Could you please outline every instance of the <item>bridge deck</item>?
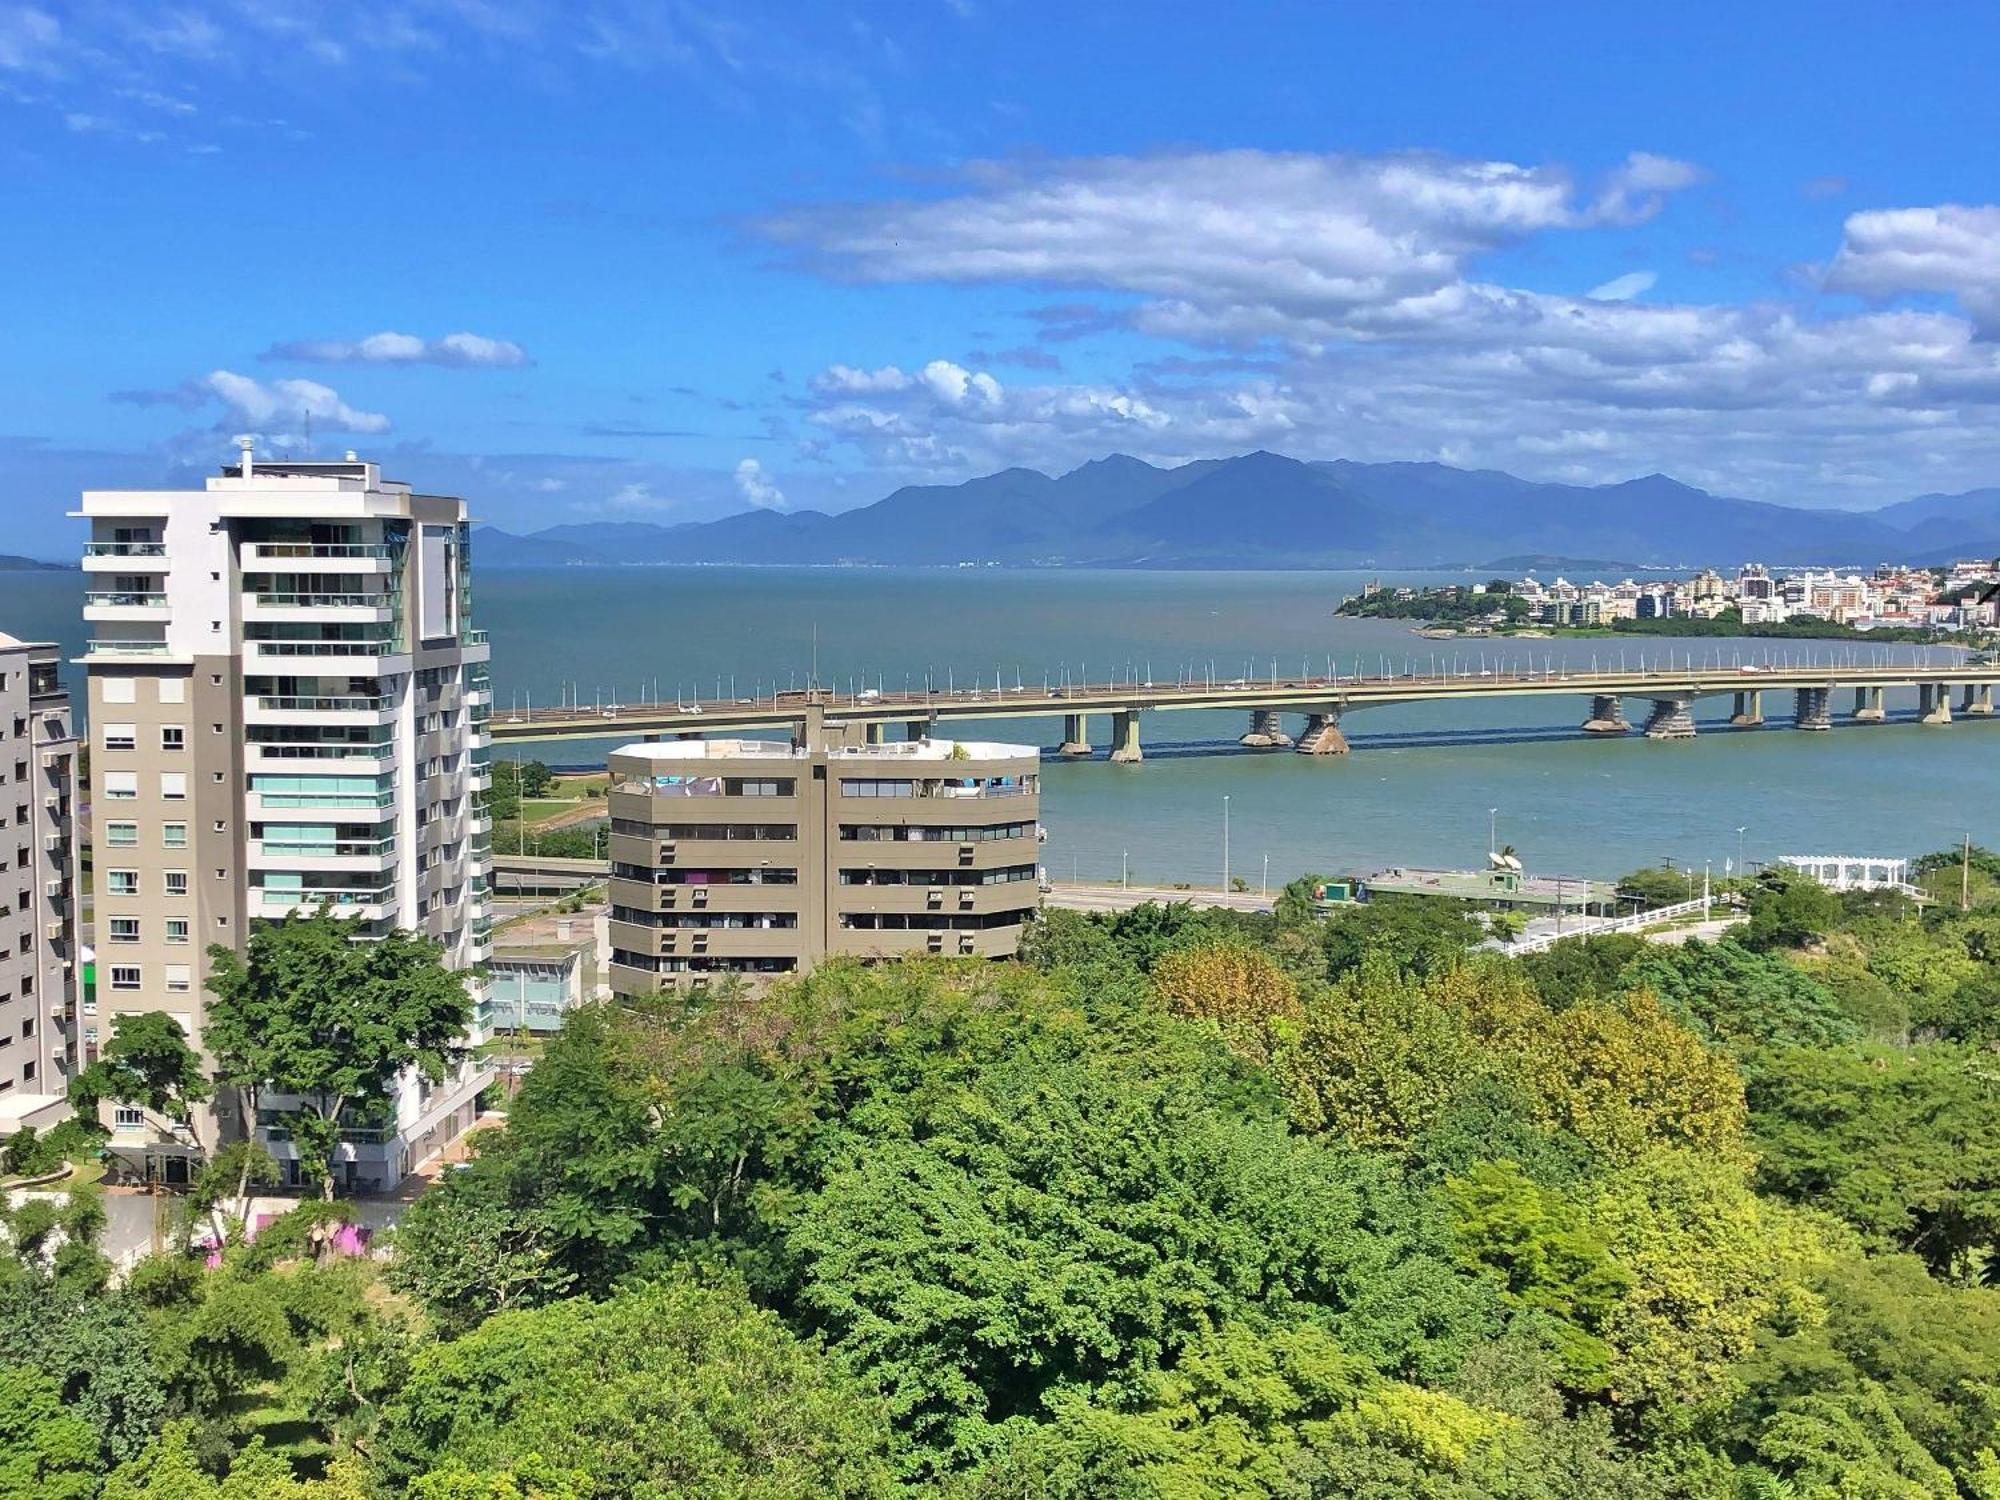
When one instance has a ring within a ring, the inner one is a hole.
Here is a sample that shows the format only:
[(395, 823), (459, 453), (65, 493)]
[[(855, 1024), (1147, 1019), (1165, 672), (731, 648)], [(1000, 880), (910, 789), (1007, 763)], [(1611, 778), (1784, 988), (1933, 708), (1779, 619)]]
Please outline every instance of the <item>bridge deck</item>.
[(1228, 683), (1098, 684), (1061, 689), (965, 689), (954, 693), (792, 694), (690, 708), (679, 704), (627, 704), (597, 710), (549, 709), (492, 716), (489, 727), (493, 740), (528, 742), (670, 733), (711, 735), (787, 728), (802, 721), (809, 705), (852, 725), (1166, 711), (1347, 710), (1380, 705), (1502, 697), (1699, 698), (1750, 691), (2000, 685), (2000, 665), (1911, 666), (1715, 668), (1609, 672), (1567, 671), (1303, 678)]

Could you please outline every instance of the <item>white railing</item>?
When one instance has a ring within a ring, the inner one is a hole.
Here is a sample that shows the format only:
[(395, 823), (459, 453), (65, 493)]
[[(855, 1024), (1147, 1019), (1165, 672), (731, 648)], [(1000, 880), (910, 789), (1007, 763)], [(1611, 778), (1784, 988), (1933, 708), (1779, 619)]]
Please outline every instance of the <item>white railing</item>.
[[(1707, 916), (1717, 903), (1698, 898), (1613, 918), (1583, 919), (1574, 927), (1558, 933), (1547, 933), (1522, 939), (1506, 946), (1505, 952), (1517, 954), (1545, 951), (1562, 939), (1600, 936), (1620, 932), (1633, 932), (1697, 913)], [(1733, 915), (1735, 909), (1724, 907)]]

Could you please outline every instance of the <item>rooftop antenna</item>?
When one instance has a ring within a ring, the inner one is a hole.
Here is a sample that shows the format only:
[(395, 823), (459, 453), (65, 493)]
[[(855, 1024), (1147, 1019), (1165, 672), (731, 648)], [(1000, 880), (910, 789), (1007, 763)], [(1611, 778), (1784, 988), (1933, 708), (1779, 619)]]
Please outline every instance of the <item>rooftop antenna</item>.
[(253, 475), (253, 455), (255, 443), (254, 436), (246, 434), (238, 437), (236, 441), (241, 453), (240, 466), (241, 477), (248, 479)]

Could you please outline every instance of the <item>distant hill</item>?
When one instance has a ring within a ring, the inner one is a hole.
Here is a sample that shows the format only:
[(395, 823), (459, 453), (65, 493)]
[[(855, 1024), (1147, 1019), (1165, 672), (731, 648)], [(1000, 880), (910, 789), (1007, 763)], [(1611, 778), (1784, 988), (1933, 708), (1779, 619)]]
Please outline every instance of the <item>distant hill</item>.
[(73, 568), (73, 564), (49, 562), (18, 555), (0, 554), (0, 572), (39, 571), (67, 571)]
[(1724, 565), (1755, 559), (1777, 564), (1939, 560), (2000, 551), (2000, 488), (1922, 497), (1868, 513), (1816, 510), (1721, 497), (1660, 474), (1596, 486), (1541, 483), (1493, 470), (1465, 470), (1434, 463), (1304, 462), (1268, 451), (1164, 467), (1116, 454), (1055, 477), (1018, 467), (953, 485), (907, 486), (872, 504), (841, 513), (753, 511), (698, 523), (592, 522), (557, 525), (521, 538), (486, 527), (475, 533), (474, 558), (488, 568), (599, 563), (814, 563), (941, 564), (979, 562), (1051, 566), (1234, 568), (1486, 566), (1481, 558), (1625, 559), (1604, 570)]

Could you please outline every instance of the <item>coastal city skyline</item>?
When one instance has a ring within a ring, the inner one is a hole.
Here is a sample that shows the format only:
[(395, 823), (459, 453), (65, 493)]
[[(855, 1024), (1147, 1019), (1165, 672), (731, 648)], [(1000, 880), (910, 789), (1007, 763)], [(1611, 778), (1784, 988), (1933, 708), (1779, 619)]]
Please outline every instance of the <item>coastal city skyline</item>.
[[(354, 443), (421, 488), (467, 495), (479, 518), (516, 531), (563, 520), (696, 520), (751, 510), (851, 509), (909, 482), (955, 482), (1017, 464), (1055, 473), (1115, 451), (1166, 464), (1273, 447), (1308, 459), (1429, 460), (1587, 485), (1663, 471), (1718, 495), (1851, 509), (1991, 484), (2000, 455), (1991, 412), (2000, 211), (1974, 154), (1934, 148), (1985, 131), (1974, 60), (1990, 53), (1992, 18), (1971, 8), (1935, 8), (1919, 28), (1862, 8), (1831, 26), (1701, 4), (1667, 26), (1597, 8), (1434, 6), (1419, 19), (1365, 7), (1274, 6), (1231, 20), (1188, 13), (1154, 35), (1132, 8), (1070, 16), (968, 0), (846, 16), (781, 7), (586, 5), (575, 23), (531, 1), (367, 7), (351, 28), (294, 8), (202, 0), (160, 18), (139, 7), (12, 5), (0, 20), (0, 108), (9, 120), (11, 334), (0, 472), (17, 522), (10, 550), (59, 558), (73, 541), (64, 498), (89, 485), (192, 484), (239, 432), (275, 451), (333, 457)], [(1781, 78), (1747, 59), (1784, 56)]]

